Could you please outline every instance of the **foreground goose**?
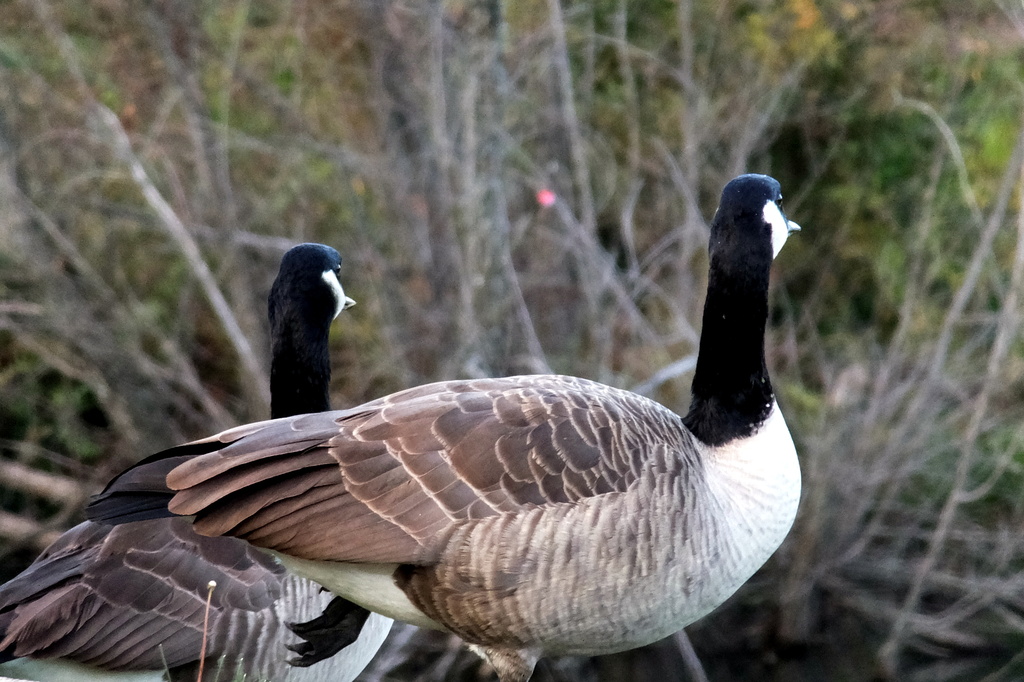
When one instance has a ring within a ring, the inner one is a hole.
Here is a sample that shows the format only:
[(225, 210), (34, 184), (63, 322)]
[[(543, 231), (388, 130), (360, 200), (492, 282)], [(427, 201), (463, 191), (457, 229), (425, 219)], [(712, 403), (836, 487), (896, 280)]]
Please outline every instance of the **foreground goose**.
[(194, 516), (194, 526), (202, 535), (231, 535), (272, 551), (288, 568), (369, 609), (410, 623), (454, 632), (488, 658), (503, 682), (527, 681), (539, 656), (550, 654), (602, 654), (641, 646), (669, 635), (711, 611), (742, 585), (780, 545), (796, 516), (801, 476), (793, 443), (774, 398), (763, 351), (770, 266), (790, 232), (800, 228), (783, 216), (779, 183), (764, 175), (743, 175), (727, 184), (711, 228), (709, 285), (690, 410), (684, 418), (644, 397), (583, 379), (549, 375), (441, 382), (406, 390), (348, 410), (245, 425), (153, 456), (117, 477), (91, 505), (92, 518), (110, 523), (172, 514)]
[[(357, 644), (342, 655), (305, 669), (288, 666), (286, 644), (298, 641), (286, 628), (289, 621), (306, 621), (320, 614), (330, 600), (316, 583), (289, 574), (269, 556), (234, 538), (208, 538), (196, 534), (185, 519), (159, 519), (114, 527), (86, 522), (66, 532), (24, 572), (0, 588), (0, 663), (19, 656), (62, 661), (19, 660), (3, 667), (3, 672), (52, 682), (68, 674), (69, 679), (114, 678), (159, 680), (168, 672), (171, 680), (196, 680), (208, 581), (216, 580), (210, 617), (205, 679), (234, 679), (239, 671), (249, 679), (301, 682), (344, 682), (354, 678), (376, 651), (391, 625), (388, 619), (375, 615), (368, 621)], [(273, 348), (271, 375), (272, 413), (276, 417), (329, 409), (329, 326), (341, 310), (352, 305), (339, 283), (340, 256), (334, 249), (318, 244), (303, 244), (285, 254), (268, 301)], [(101, 671), (134, 671), (105, 676)]]

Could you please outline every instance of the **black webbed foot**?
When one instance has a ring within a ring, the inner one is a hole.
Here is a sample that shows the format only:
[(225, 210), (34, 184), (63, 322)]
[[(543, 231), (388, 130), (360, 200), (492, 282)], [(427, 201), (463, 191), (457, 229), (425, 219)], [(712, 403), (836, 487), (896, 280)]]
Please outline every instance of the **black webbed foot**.
[(355, 641), (358, 637), (370, 613), (367, 609), (339, 597), (334, 597), (319, 617), (303, 623), (287, 623), (289, 629), (305, 641), (287, 645), (287, 649), (299, 655), (288, 660), (292, 666), (307, 667), (332, 656)]

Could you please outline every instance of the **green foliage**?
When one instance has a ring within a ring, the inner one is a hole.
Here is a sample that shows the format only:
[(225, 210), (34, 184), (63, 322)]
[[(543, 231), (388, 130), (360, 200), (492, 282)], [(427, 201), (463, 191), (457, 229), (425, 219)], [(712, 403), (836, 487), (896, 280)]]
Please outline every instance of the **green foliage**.
[(41, 368), (36, 357), (32, 353), (16, 349), (11, 334), (0, 331), (0, 348), (5, 350), (2, 364), (5, 368), (0, 376), (0, 423), (4, 423), (4, 437), (9, 440), (29, 442), (53, 451), (70, 454), (83, 463), (94, 463), (102, 454), (102, 432), (109, 424), (94, 395), (87, 386), (68, 377), (53, 369)]

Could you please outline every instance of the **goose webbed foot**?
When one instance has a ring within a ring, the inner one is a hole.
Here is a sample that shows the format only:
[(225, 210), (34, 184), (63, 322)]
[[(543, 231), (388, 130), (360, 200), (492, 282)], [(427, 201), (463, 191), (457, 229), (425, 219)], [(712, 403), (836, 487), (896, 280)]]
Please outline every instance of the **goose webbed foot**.
[(299, 655), (288, 660), (292, 666), (307, 667), (332, 656), (342, 649), (356, 641), (371, 611), (340, 597), (334, 597), (319, 617), (303, 623), (287, 623), (288, 628), (305, 641), (287, 645), (287, 649)]

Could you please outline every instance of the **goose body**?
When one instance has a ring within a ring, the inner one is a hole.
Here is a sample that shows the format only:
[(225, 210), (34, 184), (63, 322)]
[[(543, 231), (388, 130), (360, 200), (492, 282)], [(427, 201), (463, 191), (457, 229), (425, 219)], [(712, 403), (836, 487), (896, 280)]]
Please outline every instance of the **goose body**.
[(114, 522), (172, 514), (193, 517), (196, 530), (205, 536), (231, 535), (274, 552), (288, 568), (369, 609), (395, 618), (456, 633), (487, 656), (503, 682), (527, 680), (539, 655), (608, 653), (646, 644), (672, 633), (713, 610), (757, 570), (781, 543), (795, 518), (801, 480), (795, 449), (769, 382), (763, 350), (770, 264), (795, 225), (783, 216), (779, 184), (767, 176), (746, 175), (727, 184), (711, 228), (709, 288), (690, 411), (683, 417), (644, 397), (584, 379), (546, 375), (441, 382), (406, 390), (351, 409), (250, 424), (156, 455), (120, 475), (89, 507), (94, 518)]
[[(215, 580), (208, 626), (206, 679), (271, 679), (277, 682), (342, 682), (353, 679), (370, 660), (390, 628), (390, 621), (378, 615), (370, 618), (360, 637), (345, 653), (314, 666), (298, 668), (286, 664), (286, 645), (300, 642), (287, 625), (313, 620), (332, 600), (317, 583), (290, 573), (272, 557), (240, 540), (199, 536), (185, 519), (173, 518), (113, 526), (85, 522), (64, 533), (30, 567), (0, 588), (0, 663), (0, 671), (27, 679), (163, 680), (195, 680), (199, 663), (208, 582)], [(306, 243), (286, 253), (268, 301), (273, 340), (272, 413), (277, 417), (329, 408), (327, 393), (330, 369), (326, 346), (331, 320), (354, 302), (345, 295), (337, 276), (341, 260), (334, 248)]]
[[(487, 466), (490, 479), (479, 494), (462, 487), (473, 474), (430, 472), (444, 484), (406, 498), (408, 521), (402, 524), (410, 535), (442, 538), (435, 546), (376, 548), (377, 556), (413, 563), (347, 563), (355, 553), (365, 560), (367, 551), (334, 552), (328, 547), (304, 547), (270, 536), (257, 518), (229, 529), (213, 523), (221, 513), (206, 505), (200, 532), (236, 532), (256, 543), (286, 547), (279, 555), (287, 567), (374, 611), (421, 626), (451, 630), (476, 645), (499, 647), (513, 641), (543, 640), (545, 653), (594, 655), (633, 648), (661, 639), (710, 612), (749, 578), (777, 548), (791, 526), (798, 504), (800, 475), (793, 442), (777, 408), (757, 433), (718, 449), (707, 448), (687, 431), (679, 417), (651, 400), (593, 382), (563, 376), (524, 376), (422, 386), (411, 402), (435, 402), (439, 396), (458, 395), (454, 405), (433, 420), (437, 439), (427, 447), (438, 453), (449, 444), (453, 460), (478, 448), (473, 431), (491, 426), (486, 416), (459, 430), (449, 430), (445, 422), (468, 418), (458, 404), (491, 405), (491, 415), (516, 403), (518, 417), (535, 412), (547, 401), (582, 405), (590, 420), (601, 414), (607, 426), (595, 428), (547, 413), (524, 428), (523, 442), (551, 423), (575, 430), (573, 437), (608, 444), (600, 453), (555, 437), (535, 441), (536, 459), (525, 464), (532, 472), (505, 465), (496, 451)], [(343, 427), (323, 447), (343, 449), (342, 440), (370, 429), (380, 439), (380, 418), (395, 408), (440, 413), (440, 405), (407, 406), (404, 393), (358, 414), (332, 413), (321, 420), (303, 419), (265, 426), (295, 439)], [(428, 486), (428, 480), (411, 473), (428, 466), (429, 454), (404, 451), (402, 471), (389, 470), (389, 488)], [(217, 479), (196, 471), (178, 483), (178, 470), (173, 485), (198, 490)], [(640, 440), (665, 444), (639, 458), (630, 443)], [(199, 507), (185, 493), (171, 507), (180, 514)], [(403, 431), (389, 424), (396, 432), (382, 443), (389, 459)], [(573, 470), (573, 460), (588, 454), (596, 459), (590, 467)], [(369, 468), (377, 464), (365, 458), (353, 466)], [(243, 531), (251, 525), (261, 529), (252, 535)], [(369, 507), (376, 501), (360, 496)], [(642, 421), (643, 432), (631, 427)], [(272, 436), (262, 431), (251, 438)], [(219, 453), (230, 458), (230, 447)]]

